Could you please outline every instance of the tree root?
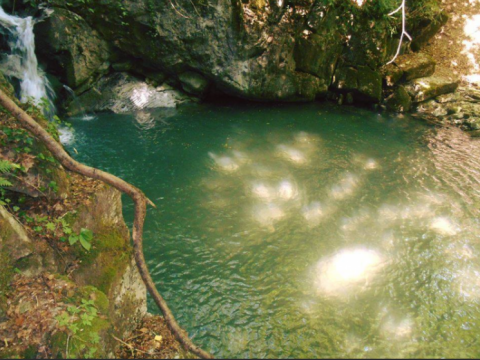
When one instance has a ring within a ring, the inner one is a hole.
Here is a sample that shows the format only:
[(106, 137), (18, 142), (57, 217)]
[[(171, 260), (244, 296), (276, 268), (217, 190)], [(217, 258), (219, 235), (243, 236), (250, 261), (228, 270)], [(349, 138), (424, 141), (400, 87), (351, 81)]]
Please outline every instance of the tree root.
[(143, 228), (146, 215), (147, 204), (155, 206), (144, 194), (141, 190), (121, 179), (113, 175), (80, 163), (71, 158), (59, 143), (40, 125), (30, 116), (24, 111), (0, 89), (0, 104), (16, 118), (24, 128), (44, 144), (52, 154), (66, 169), (84, 176), (102, 181), (110, 185), (123, 193), (127, 194), (134, 201), (135, 207), (135, 214), (132, 235), (135, 261), (140, 274), (145, 285), (157, 305), (161, 311), (169, 328), (185, 349), (198, 356), (205, 359), (212, 359), (213, 356), (195, 345), (176, 321), (166, 302), (157, 290), (146, 264), (143, 252)]

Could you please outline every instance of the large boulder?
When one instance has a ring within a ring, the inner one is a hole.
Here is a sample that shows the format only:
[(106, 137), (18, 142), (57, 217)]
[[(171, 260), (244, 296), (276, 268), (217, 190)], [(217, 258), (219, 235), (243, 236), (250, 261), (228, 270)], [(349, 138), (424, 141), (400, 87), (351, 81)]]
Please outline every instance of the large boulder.
[(393, 94), (386, 100), (386, 106), (389, 111), (400, 112), (407, 112), (411, 110), (412, 104), (412, 100), (410, 96), (403, 86), (398, 86), (395, 90)]
[[(269, 101), (309, 101), (327, 94), (339, 57), (345, 66), (360, 70), (361, 66), (375, 71), (395, 54), (399, 37), (391, 37), (392, 20), (387, 20), (373, 2), (368, 2), (362, 7), (341, 2), (308, 1), (292, 4), (270, 0), (212, 0), (206, 4), (188, 0), (176, 0), (173, 7), (170, 1), (134, 0), (71, 1), (63, 0), (52, 0), (48, 3), (56, 8), (65, 8), (83, 17), (115, 50), (114, 69), (136, 73), (136, 66), (131, 67), (124, 59), (141, 62), (142, 66), (167, 76), (169, 83), (174, 84), (197, 96), (203, 96), (205, 83), (193, 86), (184, 79), (186, 73), (197, 74), (208, 80), (214, 93), (218, 91), (247, 99)], [(361, 76), (362, 85), (356, 97), (372, 102), (377, 102), (378, 88), (377, 76)], [(412, 3), (410, 11), (416, 11), (417, 5)], [(356, 19), (353, 23), (344, 19)]]
[(14, 216), (7, 211), (4, 206), (0, 205), (0, 254), (8, 255), (8, 264), (1, 263), (2, 268), (6, 269), (8, 265), (13, 264), (21, 259), (28, 257), (33, 253), (33, 244), (22, 224), (17, 221)]
[(360, 66), (356, 69), (351, 67), (341, 67), (336, 70), (333, 83), (333, 89), (337, 92), (345, 94), (352, 93), (355, 101), (369, 103), (378, 103), (381, 101), (382, 93), (382, 77), (380, 72), (376, 72), (365, 66)]
[(407, 81), (419, 78), (428, 77), (435, 73), (436, 62), (432, 57), (426, 54), (422, 53), (411, 53), (409, 54), (401, 55), (395, 60), (395, 64), (402, 73), (403, 79)]
[(98, 112), (131, 113), (141, 110), (160, 108), (173, 108), (182, 103), (189, 101), (189, 97), (177, 91), (166, 85), (156, 87), (148, 84), (138, 78), (126, 73), (118, 73), (105, 77), (99, 80), (94, 87), (73, 100), (70, 104), (67, 110), (69, 115), (73, 116), (85, 113)]
[(411, 26), (411, 29), (407, 29), (413, 38), (411, 45), (411, 47), (414, 51), (418, 51), (425, 47), (428, 43), (438, 32), (447, 22), (449, 18), (445, 12), (438, 8), (438, 5), (433, 2), (430, 6), (435, 7), (426, 11), (425, 12), (426, 16), (421, 17), (420, 19), (416, 19), (412, 22), (413, 21), (408, 22), (408, 26)]
[(337, 44), (325, 41), (325, 38), (317, 34), (313, 34), (308, 37), (302, 37), (296, 41), (294, 57), (296, 62), (296, 70), (313, 75), (322, 79), (330, 80), (333, 76), (337, 61), (340, 53), (338, 43)]
[(84, 19), (75, 13), (61, 8), (55, 8), (54, 12), (47, 18), (35, 25), (37, 55), (46, 66), (48, 72), (58, 76), (65, 84), (74, 89), (82, 86), (87, 87), (100, 75), (105, 74), (108, 70), (111, 50), (109, 44), (102, 38), (98, 32), (90, 27)]
[(90, 197), (87, 203), (79, 207), (74, 215), (66, 217), (74, 231), (78, 233), (84, 228), (91, 230), (94, 235), (92, 242), (92, 248), (88, 253), (79, 247), (76, 255), (80, 260), (79, 268), (71, 275), (76, 285), (83, 286), (92, 285), (104, 293), (109, 298), (109, 319), (113, 323), (117, 336), (123, 337), (127, 332), (132, 331), (145, 314), (147, 310), (146, 301), (146, 289), (133, 259), (133, 251), (131, 247), (129, 231), (123, 219), (121, 193), (112, 187), (101, 185)]
[(411, 97), (414, 103), (419, 103), (438, 96), (445, 94), (454, 92), (457, 88), (459, 84), (459, 81), (446, 76), (438, 75), (432, 75), (434, 76), (414, 80), (407, 84), (405, 88)]

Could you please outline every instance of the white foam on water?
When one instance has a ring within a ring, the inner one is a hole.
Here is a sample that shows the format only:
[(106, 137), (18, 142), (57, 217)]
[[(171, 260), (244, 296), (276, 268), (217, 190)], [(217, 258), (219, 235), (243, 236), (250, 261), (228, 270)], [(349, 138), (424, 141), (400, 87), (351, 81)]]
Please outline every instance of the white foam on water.
[(58, 128), (59, 133), (59, 137), (60, 141), (63, 145), (70, 145), (74, 142), (75, 138), (73, 130), (69, 128), (63, 127), (59, 127), (61, 128)]

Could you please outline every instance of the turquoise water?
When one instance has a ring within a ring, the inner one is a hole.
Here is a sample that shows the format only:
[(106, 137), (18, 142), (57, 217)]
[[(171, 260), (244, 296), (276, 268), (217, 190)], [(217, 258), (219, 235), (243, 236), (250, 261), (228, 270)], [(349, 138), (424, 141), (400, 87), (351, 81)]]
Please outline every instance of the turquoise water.
[[(359, 109), (316, 104), (302, 105), (269, 105), (237, 103), (228, 105), (198, 105), (150, 113), (142, 112), (135, 115), (100, 115), (92, 121), (72, 120), (75, 132), (65, 138), (72, 153), (78, 151), (77, 159), (115, 174), (143, 189), (159, 208), (149, 210), (145, 236), (145, 255), (158, 288), (168, 302), (181, 325), (186, 328), (196, 343), (220, 357), (454, 357), (480, 357), (480, 265), (479, 261), (480, 145), (456, 129), (434, 129), (407, 117), (395, 117)], [(125, 198), (125, 216), (132, 219), (132, 204)], [(150, 311), (157, 311), (151, 302)]]

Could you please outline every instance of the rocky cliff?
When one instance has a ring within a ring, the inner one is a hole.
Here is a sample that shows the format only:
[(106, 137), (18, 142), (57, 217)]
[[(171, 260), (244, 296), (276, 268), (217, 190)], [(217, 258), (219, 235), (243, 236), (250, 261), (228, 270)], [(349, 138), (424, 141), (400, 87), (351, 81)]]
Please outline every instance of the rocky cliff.
[[(93, 87), (94, 92), (101, 93), (94, 85), (97, 78), (116, 72), (126, 72), (146, 80), (155, 87), (165, 81), (188, 94), (201, 98), (210, 94), (223, 93), (252, 100), (271, 101), (310, 101), (331, 94), (348, 94), (355, 102), (378, 103), (382, 100), (383, 82), (381, 68), (393, 55), (398, 44), (399, 19), (385, 15), (396, 3), (380, 9), (371, 1), (360, 7), (355, 1), (297, 0), (293, 1), (187, 0), (163, 1), (150, 0), (96, 1), (74, 1), (53, 0), (48, 2), (54, 13), (36, 26), (37, 49), (47, 71), (53, 73), (79, 94)], [(416, 42), (411, 46), (419, 50), (447, 19), (434, 0), (424, 0), (411, 5), (409, 23)], [(342, 87), (341, 82), (353, 77), (348, 88)]]

